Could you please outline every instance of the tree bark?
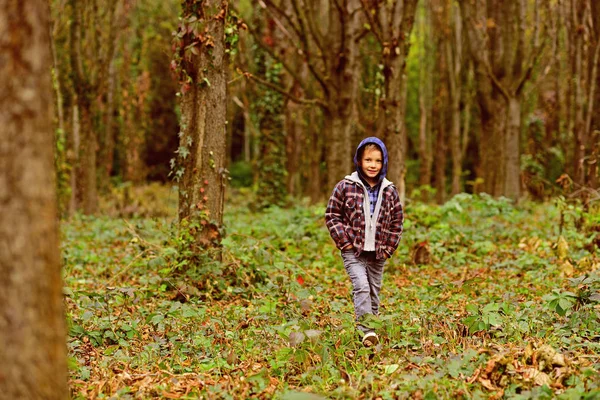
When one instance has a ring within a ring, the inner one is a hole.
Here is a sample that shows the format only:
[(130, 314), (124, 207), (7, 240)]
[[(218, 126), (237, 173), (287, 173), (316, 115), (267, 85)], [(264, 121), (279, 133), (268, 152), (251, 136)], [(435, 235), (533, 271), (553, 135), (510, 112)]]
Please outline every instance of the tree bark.
[(511, 97), (508, 101), (508, 124), (506, 132), (504, 145), (505, 151), (504, 155), (505, 159), (503, 163), (506, 167), (504, 175), (504, 196), (514, 199), (518, 199), (520, 195), (520, 140), (521, 118), (521, 100), (517, 97)]
[(74, 168), (75, 184), (73, 188), (75, 208), (80, 210), (85, 214), (93, 214), (97, 211), (98, 203), (96, 175), (96, 163), (97, 137), (92, 122), (93, 85), (89, 81), (89, 74), (84, 73), (81, 50), (82, 46), (82, 32), (80, 3), (76, 0), (69, 0), (72, 12), (72, 18), (70, 36), (70, 52), (73, 83), (77, 105), (81, 140), (80, 140), (75, 160), (76, 164)]
[(68, 398), (65, 333), (62, 297), (62, 283), (60, 269), (59, 239), (54, 170), (52, 112), (51, 58), (48, 30), (48, 3), (38, 0), (0, 0), (0, 48), (3, 56), (0, 65), (0, 125), (0, 242), (0, 273), (2, 288), (0, 295), (0, 384), (3, 399), (53, 399), (60, 400)]
[[(432, 81), (433, 71), (435, 67), (431, 67), (433, 58), (432, 52), (433, 52), (431, 27), (432, 23), (430, 2), (425, 2), (424, 7), (423, 17), (419, 18), (418, 32), (416, 36), (422, 38), (420, 45), (423, 49), (420, 59), (419, 78), (419, 141), (418, 150), (420, 166), (419, 169), (419, 186), (430, 186), (432, 183), (432, 164), (433, 158), (432, 154), (431, 125), (430, 112), (432, 108)], [(421, 201), (428, 201), (429, 191), (422, 192)]]
[(326, 133), (325, 156), (327, 168), (327, 176), (326, 186), (331, 189), (344, 176), (353, 170), (353, 159), (355, 147), (358, 143), (353, 143), (353, 132), (357, 118), (357, 100), (359, 84), (359, 51), (356, 39), (361, 28), (361, 15), (357, 12), (360, 8), (360, 0), (348, 0), (343, 9), (339, 9), (337, 13), (330, 13), (330, 48), (335, 49), (329, 56), (329, 72), (332, 82), (326, 87), (328, 91), (326, 117), (332, 123), (326, 124)]
[(446, 10), (447, 30), (450, 33), (444, 37), (444, 48), (448, 62), (448, 78), (449, 88), (451, 124), (450, 129), (450, 145), (452, 164), (451, 193), (453, 195), (460, 193), (462, 189), (461, 180), (462, 175), (463, 147), (461, 140), (461, 111), (460, 106), (462, 98), (462, 91), (465, 87), (462, 83), (462, 72), (463, 68), (462, 63), (465, 58), (462, 49), (462, 22), (459, 13), (458, 7), (454, 7), (452, 3), (444, 2)]
[[(180, 32), (182, 40), (179, 47), (182, 72), (188, 77), (183, 83), (181, 95), (181, 122), (180, 145), (178, 152), (180, 164), (179, 201), (179, 221), (188, 220), (202, 224), (197, 236), (197, 244), (203, 248), (220, 246), (225, 187), (227, 180), (227, 173), (225, 167), (226, 131), (226, 74), (228, 58), (225, 52), (225, 38), (224, 29), (228, 8), (228, 0), (187, 0), (183, 5), (183, 21), (198, 20), (206, 24), (207, 32), (188, 32), (186, 24)], [(185, 54), (184, 48), (196, 42), (195, 50)]]

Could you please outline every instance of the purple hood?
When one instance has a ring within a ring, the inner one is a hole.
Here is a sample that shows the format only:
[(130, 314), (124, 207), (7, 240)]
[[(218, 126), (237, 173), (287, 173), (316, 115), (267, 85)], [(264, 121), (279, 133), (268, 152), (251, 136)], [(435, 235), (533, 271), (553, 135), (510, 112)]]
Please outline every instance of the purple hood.
[(388, 154), (387, 149), (385, 145), (381, 140), (376, 137), (367, 137), (361, 141), (357, 147), (354, 157), (354, 163), (356, 170), (363, 180), (364, 176), (359, 165), (359, 150), (366, 145), (371, 143), (376, 145), (381, 149), (383, 157), (383, 163), (382, 168), (378, 176), (378, 181), (381, 183), (386, 176), (388, 167)]

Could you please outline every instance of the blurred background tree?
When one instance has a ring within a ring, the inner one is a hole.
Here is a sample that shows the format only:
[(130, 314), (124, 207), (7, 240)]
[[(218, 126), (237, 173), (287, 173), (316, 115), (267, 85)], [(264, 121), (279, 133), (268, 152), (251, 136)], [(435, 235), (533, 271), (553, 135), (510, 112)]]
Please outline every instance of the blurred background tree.
[[(487, 192), (496, 196), (546, 198), (563, 190), (556, 180), (567, 173), (571, 191), (598, 187), (599, 120), (599, 6), (591, 0), (520, 0), (512, 3), (440, 0), (343, 0), (242, 0), (231, 2), (225, 36), (230, 48), (227, 76), (226, 147), (225, 162), (234, 188), (247, 187), (261, 194), (259, 208), (307, 196), (313, 203), (327, 198), (334, 183), (352, 170), (353, 150), (363, 136), (377, 135), (389, 143), (392, 167), (389, 175), (409, 200), (417, 197), (442, 202), (458, 192)], [(97, 212), (98, 197), (151, 181), (168, 183), (175, 172), (169, 161), (175, 157), (181, 130), (181, 112), (177, 97), (180, 88), (171, 63), (182, 4), (174, 0), (112, 0), (108, 2), (53, 0), (51, 25), (54, 74), (57, 185), (62, 215)]]

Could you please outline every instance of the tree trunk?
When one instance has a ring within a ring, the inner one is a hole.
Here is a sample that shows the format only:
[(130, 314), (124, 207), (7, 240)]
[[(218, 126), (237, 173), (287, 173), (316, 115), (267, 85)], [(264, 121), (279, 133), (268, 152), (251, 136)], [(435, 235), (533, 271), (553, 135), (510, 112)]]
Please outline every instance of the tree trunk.
[(404, 57), (396, 57), (387, 67), (389, 72), (386, 77), (386, 98), (384, 116), (385, 126), (384, 135), (385, 141), (389, 154), (389, 166), (387, 175), (390, 180), (396, 184), (401, 201), (404, 202), (406, 196), (405, 183), (406, 166), (407, 138), (406, 128), (404, 120), (406, 105), (406, 87), (405, 64)]
[[(526, 13), (533, 9), (527, 7), (524, 1), (506, 3), (498, 0), (466, 0), (459, 3), (465, 19), (471, 55), (476, 66), (476, 76), (481, 118), (482, 133), (480, 143), (484, 189), (495, 196), (509, 196), (516, 200), (519, 195), (520, 170), (519, 161), (519, 139), (521, 119), (520, 115), (521, 101), (525, 85), (531, 78), (536, 67), (543, 48), (537, 37), (543, 36), (539, 19), (532, 16), (528, 19)], [(533, 20), (533, 27), (527, 26), (529, 20)], [(545, 0), (546, 10), (549, 3)]]
[(504, 136), (505, 140), (504, 147), (505, 151), (504, 153), (505, 159), (503, 163), (506, 169), (504, 176), (503, 195), (512, 199), (518, 199), (520, 196), (520, 142), (521, 120), (521, 102), (519, 98), (515, 97), (511, 97), (508, 101), (508, 115), (507, 130)]
[[(323, 183), (324, 179), (321, 175), (321, 169), (320, 167), (323, 160), (323, 144), (321, 139), (322, 137), (318, 129), (318, 119), (315, 107), (308, 110), (308, 132), (309, 138), (308, 155), (308, 173), (305, 175), (308, 181), (304, 186), (305, 194), (310, 197), (311, 203), (315, 204), (323, 199)], [(328, 187), (326, 191), (330, 191), (325, 195), (329, 196), (334, 187)]]
[(54, 173), (52, 113), (51, 57), (48, 30), (48, 3), (38, 0), (0, 0), (0, 47), (4, 50), (0, 68), (0, 126), (0, 213), (0, 275), (2, 282), (0, 297), (0, 382), (3, 399), (53, 399), (60, 400), (68, 398), (65, 333), (60, 262), (58, 221)]
[[(185, 2), (183, 9), (183, 19), (182, 42), (179, 47), (181, 59), (182, 72), (189, 77), (189, 82), (184, 82), (181, 98), (181, 130), (180, 146), (178, 152), (180, 165), (177, 174), (181, 177), (179, 185), (179, 218), (181, 222), (186, 219), (203, 225), (197, 236), (197, 244), (203, 248), (220, 246), (225, 187), (227, 180), (225, 165), (226, 133), (226, 74), (228, 59), (225, 49), (224, 23), (228, 12), (228, 2), (219, 0), (190, 0)], [(206, 24), (207, 33), (188, 31), (185, 23), (191, 19), (198, 20)], [(198, 43), (193, 52), (185, 53), (184, 48), (194, 42)]]
[(98, 207), (97, 180), (96, 172), (97, 170), (96, 157), (98, 148), (97, 143), (97, 136), (93, 127), (92, 114), (93, 110), (87, 93), (83, 93), (85, 89), (79, 89), (77, 97), (80, 122), (80, 131), (81, 139), (78, 158), (79, 162), (76, 168), (76, 185), (74, 189), (76, 193), (76, 203), (81, 211), (87, 215), (96, 214)]
[(107, 99), (106, 104), (106, 109), (104, 117), (104, 132), (103, 145), (100, 149), (100, 170), (99, 187), (104, 191), (108, 190), (113, 167), (114, 158), (115, 142), (114, 116), (115, 110), (116, 75), (114, 60), (111, 60), (108, 72)]
[(397, 0), (378, 4), (378, 10), (374, 13), (378, 16), (376, 21), (370, 17), (374, 10), (365, 9), (367, 15), (374, 27), (376, 36), (382, 47), (382, 55), (383, 73), (385, 78), (384, 91), (384, 99), (381, 103), (384, 120), (384, 139), (388, 148), (390, 162), (387, 177), (396, 184), (401, 201), (404, 202), (406, 195), (405, 185), (407, 144), (408, 140), (404, 119), (406, 110), (406, 59), (410, 46), (409, 38), (414, 24), (417, 0)]
[[(419, 162), (419, 186), (430, 186), (432, 183), (432, 164), (433, 158), (432, 154), (431, 125), (430, 112), (432, 108), (431, 100), (432, 98), (432, 78), (434, 67), (432, 67), (434, 58), (433, 53), (431, 25), (432, 24), (431, 11), (432, 8), (430, 2), (426, 2), (423, 7), (424, 9), (423, 15), (419, 20), (417, 37), (423, 37), (420, 46), (424, 47), (419, 60), (420, 64), (419, 73), (419, 142), (418, 146)], [(429, 191), (423, 191), (421, 201), (428, 201)]]
[(325, 147), (325, 157), (327, 168), (326, 175), (327, 179), (326, 188), (333, 188), (338, 181), (354, 170), (353, 165), (353, 159), (355, 148), (351, 140), (354, 114), (350, 112), (348, 108), (352, 107), (346, 100), (345, 107), (331, 104), (332, 113), (325, 112), (325, 132), (327, 133)]
[[(79, 151), (81, 139), (80, 134), (81, 128), (80, 130), (79, 109), (76, 99), (76, 95), (74, 92), (74, 103), (72, 106), (72, 117), (70, 141), (71, 157), (68, 157), (71, 165), (75, 166), (79, 164)], [(73, 215), (77, 210), (77, 194), (76, 187), (78, 180), (76, 174), (77, 172), (74, 167), (70, 175), (71, 194), (70, 198), (68, 215)]]
[(303, 137), (303, 131), (301, 126), (301, 122), (304, 117), (304, 113), (302, 107), (292, 102), (288, 102), (285, 109), (286, 153), (287, 185), (287, 191), (291, 197), (301, 194), (301, 171), (300, 167), (301, 157), (306, 151), (303, 146), (305, 141)]
[(480, 169), (483, 182), (483, 191), (493, 196), (499, 196), (503, 195), (503, 187), (505, 170), (503, 162), (505, 159), (504, 138), (503, 134), (505, 130), (507, 110), (505, 98), (488, 98), (484, 101), (491, 104), (490, 108), (485, 110), (481, 100), (479, 104), (482, 110), (481, 133), (479, 148), (481, 156), (481, 164)]
[[(419, 175), (419, 185), (423, 186), (431, 184), (431, 161), (432, 159), (430, 141), (428, 133), (428, 108), (426, 104), (426, 95), (424, 92), (428, 89), (422, 86), (419, 95), (419, 108), (420, 112), (419, 129), (419, 158), (420, 162)], [(427, 201), (427, 199), (422, 199), (423, 201)]]
[(461, 140), (461, 118), (460, 107), (463, 85), (461, 79), (462, 75), (462, 61), (465, 57), (462, 53), (462, 24), (459, 13), (458, 7), (453, 7), (451, 3), (444, 2), (444, 8), (448, 8), (446, 11), (447, 29), (450, 33), (444, 37), (444, 48), (448, 62), (448, 77), (450, 104), (450, 116), (451, 120), (450, 133), (450, 146), (452, 163), (451, 194), (454, 196), (462, 191), (461, 183), (463, 154)]
[(359, 81), (358, 71), (360, 55), (356, 38), (361, 28), (360, 13), (356, 12), (360, 7), (360, 0), (349, 0), (344, 9), (339, 11), (339, 15), (333, 13), (330, 24), (331, 46), (336, 50), (330, 56), (330, 65), (331, 83), (328, 87), (326, 118), (326, 140), (325, 154), (327, 169), (327, 177), (326, 188), (332, 188), (344, 176), (354, 170), (352, 161), (357, 143), (353, 143), (353, 133), (357, 118), (357, 110), (356, 101), (358, 95)]
[[(449, 103), (449, 95), (447, 79), (449, 71), (449, 66), (447, 62), (446, 53), (442, 51), (437, 59), (437, 63), (436, 68), (439, 73), (439, 78), (436, 83), (436, 95), (434, 101), (434, 108), (436, 112), (432, 122), (435, 135), (435, 149), (434, 178), (436, 193), (436, 201), (440, 204), (444, 203), (446, 199), (446, 175), (447, 153), (447, 128), (448, 114), (451, 110), (445, 105)], [(442, 45), (444, 40), (440, 38), (437, 45)], [(443, 45), (438, 47), (443, 49)]]
[(80, 134), (81, 139), (76, 157), (77, 163), (74, 168), (75, 180), (75, 185), (72, 189), (74, 193), (75, 208), (86, 214), (93, 214), (97, 211), (98, 201), (97, 195), (96, 166), (97, 137), (92, 122), (92, 104), (94, 91), (89, 81), (89, 75), (84, 73), (82, 64), (83, 62), (81, 53), (82, 41), (81, 11), (78, 0), (70, 0), (72, 12), (72, 18), (70, 36), (70, 52), (73, 83), (77, 104)]

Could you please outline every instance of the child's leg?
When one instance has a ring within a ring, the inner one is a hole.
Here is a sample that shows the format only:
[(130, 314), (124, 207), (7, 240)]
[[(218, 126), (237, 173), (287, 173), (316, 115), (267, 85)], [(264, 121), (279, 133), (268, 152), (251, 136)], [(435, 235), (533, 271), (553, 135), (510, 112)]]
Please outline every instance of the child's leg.
[[(342, 251), (342, 257), (344, 262), (344, 266), (351, 280), (353, 288), (353, 299), (355, 314), (357, 321), (363, 314), (372, 313), (371, 290), (367, 273), (367, 265), (363, 257), (356, 257), (353, 251)], [(370, 331), (370, 330), (360, 325), (357, 328), (364, 332)]]
[(369, 282), (371, 305), (371, 310), (374, 315), (379, 315), (379, 306), (380, 302), (379, 297), (379, 293), (381, 289), (384, 266), (385, 260), (376, 260), (374, 256), (367, 259), (366, 266), (367, 275)]

